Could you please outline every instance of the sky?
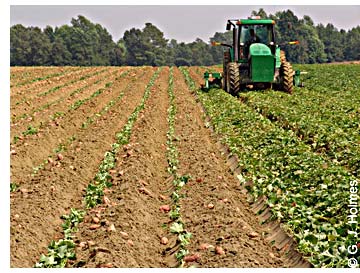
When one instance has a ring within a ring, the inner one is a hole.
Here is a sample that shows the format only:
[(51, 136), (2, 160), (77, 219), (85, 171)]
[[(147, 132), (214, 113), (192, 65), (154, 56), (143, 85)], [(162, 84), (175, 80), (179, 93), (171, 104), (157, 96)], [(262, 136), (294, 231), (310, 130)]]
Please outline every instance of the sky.
[(91, 22), (100, 24), (106, 28), (112, 36), (115, 42), (122, 38), (125, 31), (133, 27), (141, 29), (144, 27), (146, 22), (151, 22), (161, 30), (164, 34), (166, 39), (175, 39), (179, 42), (191, 42), (198, 38), (208, 42), (215, 32), (224, 32), (227, 19), (235, 19), (246, 18), (250, 15), (252, 10), (257, 10), (262, 7), (269, 14), (274, 14), (275, 12), (289, 9), (293, 11), (298, 18), (308, 15), (312, 18), (315, 24), (322, 23), (324, 24), (331, 23), (339, 29), (343, 29), (347, 30), (360, 24), (360, 5), (346, 5), (340, 6), (332, 5), (328, 6), (322, 5), (298, 5), (294, 6), (290, 5), (257, 5), (251, 6), (239, 5), (235, 6), (227, 5), (223, 6), (211, 5), (193, 5), (169, 6), (161, 5), (153, 6), (138, 5), (134, 6), (126, 5), (121, 6), (97, 5), (53, 5), (49, 6), (43, 5), (10, 5), (10, 25), (18, 24), (22, 24), (26, 26), (37, 26), (44, 29), (47, 25), (54, 26), (60, 26), (66, 24), (70, 24), (71, 18), (75, 18), (79, 15), (83, 15), (88, 18)]

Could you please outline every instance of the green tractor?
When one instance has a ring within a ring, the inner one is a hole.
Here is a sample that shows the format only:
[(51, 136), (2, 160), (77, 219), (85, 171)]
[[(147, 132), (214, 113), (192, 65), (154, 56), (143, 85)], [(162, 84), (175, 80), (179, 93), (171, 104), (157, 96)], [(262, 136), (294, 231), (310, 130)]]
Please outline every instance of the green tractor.
[[(210, 88), (213, 84), (221, 85), (224, 90), (231, 94), (236, 95), (243, 89), (270, 89), (281, 90), (286, 92), (292, 94), (294, 86), (301, 86), (300, 79), (300, 71), (294, 71), (291, 64), (286, 59), (285, 54), (275, 42), (274, 20), (266, 19), (261, 19), (258, 17), (253, 17), (248, 19), (234, 20), (228, 20), (226, 30), (233, 30), (233, 41), (231, 45), (215, 42), (211, 45), (219, 45), (229, 48), (224, 52), (223, 61), (223, 73), (213, 73), (205, 72), (204, 76), (205, 80), (205, 88)], [(298, 44), (297, 40), (288, 44)]]

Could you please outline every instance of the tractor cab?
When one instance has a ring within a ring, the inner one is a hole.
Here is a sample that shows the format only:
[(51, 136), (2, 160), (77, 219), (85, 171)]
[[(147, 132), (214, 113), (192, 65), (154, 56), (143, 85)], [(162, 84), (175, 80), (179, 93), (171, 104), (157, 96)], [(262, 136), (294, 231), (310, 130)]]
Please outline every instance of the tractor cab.
[(274, 38), (273, 25), (267, 24), (260, 24), (258, 25), (240, 25), (239, 30), (239, 60), (246, 60), (249, 56), (249, 49), (251, 45), (255, 43), (259, 43), (267, 45), (275, 55), (275, 43)]
[(273, 55), (275, 55), (276, 46), (275, 43), (274, 27), (275, 21), (268, 19), (259, 19), (259, 17), (252, 17), (248, 19), (228, 20), (226, 27), (227, 31), (232, 29), (233, 33), (233, 44), (228, 46), (232, 49), (233, 56), (233, 60), (239, 62), (247, 62), (248, 56), (249, 58), (250, 47), (252, 44), (257, 43), (263, 44), (269, 47)]

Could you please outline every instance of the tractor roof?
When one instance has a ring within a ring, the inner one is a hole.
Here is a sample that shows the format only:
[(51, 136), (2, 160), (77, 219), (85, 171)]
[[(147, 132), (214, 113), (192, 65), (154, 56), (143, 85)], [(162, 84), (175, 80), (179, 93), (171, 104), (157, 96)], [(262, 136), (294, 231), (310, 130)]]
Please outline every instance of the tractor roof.
[(260, 25), (268, 24), (270, 25), (275, 24), (275, 21), (270, 19), (239, 19), (236, 23), (236, 24), (241, 25), (257, 25), (262, 24)]

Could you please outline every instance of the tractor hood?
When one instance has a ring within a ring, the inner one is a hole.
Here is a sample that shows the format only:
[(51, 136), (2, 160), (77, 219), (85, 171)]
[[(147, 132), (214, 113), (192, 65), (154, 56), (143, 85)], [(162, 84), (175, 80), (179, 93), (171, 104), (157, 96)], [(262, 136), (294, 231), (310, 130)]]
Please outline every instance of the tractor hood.
[(272, 82), (274, 78), (275, 61), (274, 57), (271, 53), (270, 49), (267, 45), (260, 43), (255, 43), (250, 46), (249, 52), (250, 52), (249, 56), (251, 65), (251, 80), (254, 82)]
[(272, 56), (270, 48), (266, 45), (261, 43), (255, 43), (251, 45), (249, 50), (250, 56)]

